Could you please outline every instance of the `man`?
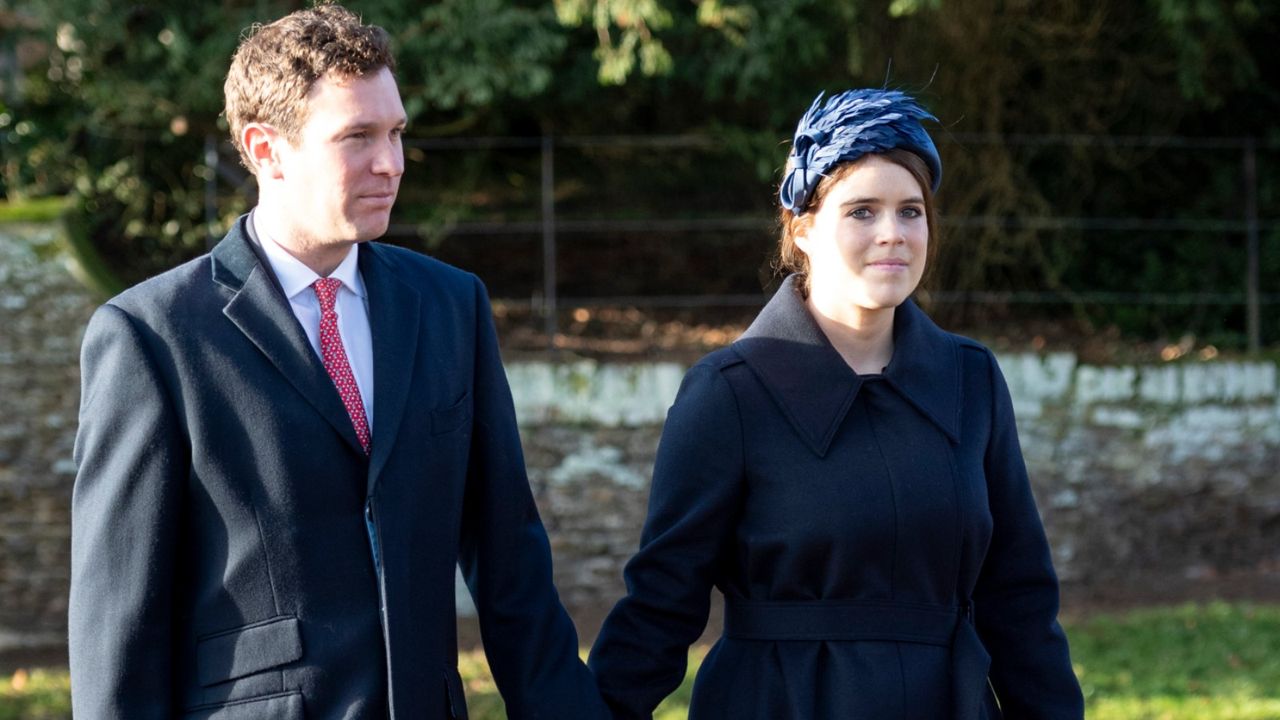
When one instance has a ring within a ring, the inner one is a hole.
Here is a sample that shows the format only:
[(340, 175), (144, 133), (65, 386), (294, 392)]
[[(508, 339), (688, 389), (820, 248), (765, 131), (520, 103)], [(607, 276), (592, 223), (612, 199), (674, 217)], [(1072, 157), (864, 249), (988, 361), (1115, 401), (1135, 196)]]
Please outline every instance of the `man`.
[(485, 289), (475, 277), (413, 252), (367, 241), (385, 232), (404, 166), (400, 137), (406, 122), (385, 32), (335, 5), (299, 11), (258, 30), (240, 44), (226, 82), (226, 113), (235, 143), (261, 186), (259, 207), (240, 219), (211, 253), (132, 288), (97, 310), (86, 332), (73, 516), (70, 640), (73, 706), (77, 718), (466, 718), (458, 672), (453, 567), (460, 561), (477, 608), (487, 655), (512, 718), (590, 718), (606, 716), (588, 671), (578, 658), (577, 636), (551, 585), (550, 549), (527, 483), (511, 399), (500, 361)]

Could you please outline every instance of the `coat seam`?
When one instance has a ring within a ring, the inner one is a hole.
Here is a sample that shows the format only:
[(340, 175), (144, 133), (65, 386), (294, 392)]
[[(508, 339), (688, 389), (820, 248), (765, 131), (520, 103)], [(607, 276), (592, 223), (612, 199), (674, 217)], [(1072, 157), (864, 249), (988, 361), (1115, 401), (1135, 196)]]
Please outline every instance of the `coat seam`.
[(742, 483), (745, 473), (746, 464), (745, 453), (745, 432), (742, 421), (742, 413), (740, 403), (736, 391), (733, 386), (721, 371), (720, 376), (721, 381), (728, 387), (730, 397), (733, 401), (735, 414), (739, 433), (739, 443), (738, 482)]
[[(745, 450), (746, 446), (741, 407), (733, 384), (724, 374), (724, 367), (731, 367), (737, 363), (724, 366), (713, 366), (716, 376), (727, 388), (729, 397), (733, 404), (739, 433), (738, 462), (736, 476), (736, 483), (739, 487), (738, 496), (741, 497), (741, 487), (745, 485), (746, 467)], [(721, 558), (720, 563), (722, 567), (724, 560), (723, 555), (728, 551), (728, 547), (722, 547), (720, 551)], [(713, 585), (724, 581), (723, 577), (713, 578)], [(732, 540), (721, 540), (728, 545), (732, 544)], [(741, 509), (739, 501), (739, 512)]]
[(899, 668), (899, 684), (901, 692), (901, 707), (903, 716), (907, 715), (908, 701), (908, 697), (905, 666), (903, 661), (901, 643), (895, 643), (895, 649), (897, 656)]
[[(971, 505), (965, 501), (969, 490), (958, 467), (957, 448), (963, 444), (963, 429), (961, 421), (963, 414), (963, 404), (965, 400), (963, 364), (964, 360), (957, 345), (955, 358), (958, 400), (956, 410), (957, 444), (948, 443), (946, 448), (948, 467), (950, 471), (955, 509), (955, 547), (953, 555), (956, 602), (962, 604), (969, 602), (969, 594), (962, 585), (964, 548), (966, 536), (966, 527), (964, 509)], [(985, 467), (982, 478), (985, 484)]]
[(899, 512), (896, 483), (892, 469), (884, 453), (883, 447), (873, 414), (868, 411), (867, 415), (868, 425), (874, 438), (878, 456), (883, 465), (888, 481), (889, 494), (893, 512), (893, 522), (892, 545), (890, 566), (889, 597), (894, 598), (896, 590), (898, 557), (898, 545), (900, 528), (899, 523)]
[[(163, 357), (166, 361), (163, 370), (158, 359), (154, 341), (159, 334), (150, 322), (145, 321), (117, 303), (113, 299), (103, 304), (102, 308), (109, 308), (120, 315), (138, 341), (138, 349), (145, 357), (148, 365), (154, 374), (157, 385), (164, 390), (164, 399), (168, 412), (176, 421), (187, 451), (186, 457), (189, 465), (191, 443), (185, 404), (180, 388), (174, 388), (171, 378), (181, 384), (177, 366), (170, 352)], [(167, 342), (161, 341), (160, 346), (166, 346)]]
[(255, 522), (258, 532), (260, 545), (267, 576), (268, 583), (271, 589), (272, 600), (274, 609), (277, 617), (281, 615), (280, 603), (275, 581), (272, 570), (269, 549), (267, 544), (260, 514), (255, 504), (253, 511)]

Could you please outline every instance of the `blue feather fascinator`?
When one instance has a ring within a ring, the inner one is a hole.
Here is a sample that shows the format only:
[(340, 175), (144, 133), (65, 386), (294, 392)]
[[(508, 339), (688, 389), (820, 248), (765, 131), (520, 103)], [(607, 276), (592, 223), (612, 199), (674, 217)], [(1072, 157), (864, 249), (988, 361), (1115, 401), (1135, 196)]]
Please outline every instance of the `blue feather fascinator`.
[(937, 120), (912, 98), (901, 91), (861, 89), (846, 91), (831, 97), (823, 104), (823, 94), (819, 94), (798, 124), (787, 166), (787, 171), (780, 188), (782, 206), (798, 214), (804, 209), (816, 186), (829, 169), (840, 163), (855, 160), (863, 155), (899, 148), (913, 152), (924, 160), (932, 175), (932, 191), (937, 192), (941, 178), (941, 161), (934, 143), (921, 124), (922, 120)]

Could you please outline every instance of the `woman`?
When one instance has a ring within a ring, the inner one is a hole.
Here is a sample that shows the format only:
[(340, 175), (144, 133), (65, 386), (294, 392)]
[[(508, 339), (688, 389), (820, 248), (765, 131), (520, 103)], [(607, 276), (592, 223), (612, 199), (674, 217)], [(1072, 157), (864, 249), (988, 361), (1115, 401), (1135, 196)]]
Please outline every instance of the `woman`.
[(1028, 483), (1007, 388), (991, 352), (972, 340), (942, 332), (909, 298), (924, 270), (936, 224), (932, 201), (942, 173), (937, 150), (919, 122), (933, 117), (900, 91), (861, 90), (817, 100), (799, 123), (782, 188), (781, 264), (792, 273), (741, 339), (691, 368), (668, 417), (656, 462), (649, 511), (639, 550), (625, 570), (628, 593), (607, 618), (589, 661), (603, 693), (618, 718), (646, 718), (684, 676), (688, 647), (705, 628), (712, 585), (726, 596), (725, 628), (695, 680), (690, 719), (875, 719), (1081, 718), (1084, 706), (1057, 616), (1058, 588), (1043, 530)]

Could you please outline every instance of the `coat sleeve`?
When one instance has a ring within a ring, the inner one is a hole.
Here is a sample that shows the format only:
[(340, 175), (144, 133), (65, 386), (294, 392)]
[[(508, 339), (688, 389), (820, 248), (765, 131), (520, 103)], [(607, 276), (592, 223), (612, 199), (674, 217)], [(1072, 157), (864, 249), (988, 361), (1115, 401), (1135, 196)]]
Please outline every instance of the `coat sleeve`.
[(650, 718), (655, 707), (680, 684), (685, 675), (688, 649), (704, 630), (708, 617), (711, 587), (719, 580), (740, 510), (744, 473), (741, 421), (734, 393), (718, 367), (702, 363), (689, 370), (669, 413), (659, 446), (651, 488), (648, 513), (637, 554), (628, 563), (624, 572), (627, 593), (606, 619), (589, 660), (603, 694), (618, 719)]
[(69, 647), (73, 711), (77, 718), (169, 718), (172, 708), (171, 630), (175, 547), (177, 543), (179, 501), (189, 454), (162, 378), (134, 321), (121, 309), (106, 304), (91, 318), (82, 346), (82, 393), (75, 453), (78, 469), (72, 496), (72, 545), (69, 614)]
[(1066, 636), (1058, 622), (1059, 597), (1058, 584), (1042, 522), (1033, 497), (1020, 446), (1008, 388), (994, 357), (989, 355), (993, 395), (993, 425), (985, 460), (990, 510), (993, 522), (991, 541), (974, 592), (975, 619), (979, 635), (992, 658), (989, 676), (1005, 718), (1016, 720), (1025, 718), (1063, 720), (1077, 720), (1084, 717), (1083, 698), (1071, 664)]
[(608, 718), (608, 714), (589, 671), (580, 658), (577, 633), (553, 586), (550, 544), (529, 488), (510, 390), (500, 358), (487, 294), (476, 280), (477, 333), (476, 338), (473, 433), (464, 502), (459, 561), (477, 610), (486, 655), (510, 719)]

